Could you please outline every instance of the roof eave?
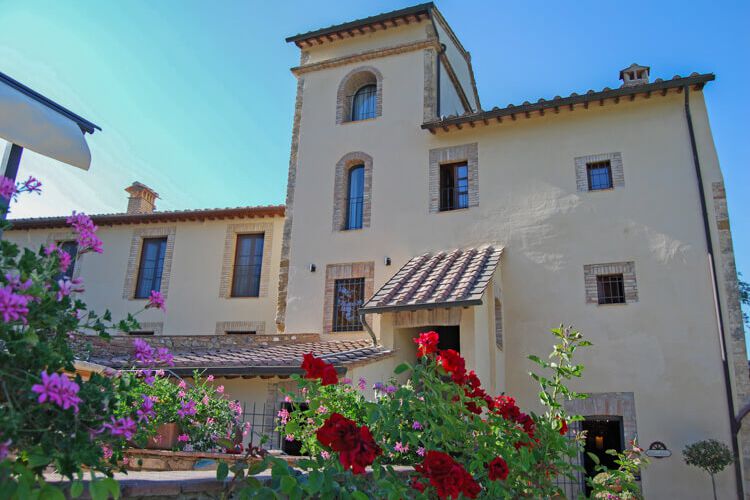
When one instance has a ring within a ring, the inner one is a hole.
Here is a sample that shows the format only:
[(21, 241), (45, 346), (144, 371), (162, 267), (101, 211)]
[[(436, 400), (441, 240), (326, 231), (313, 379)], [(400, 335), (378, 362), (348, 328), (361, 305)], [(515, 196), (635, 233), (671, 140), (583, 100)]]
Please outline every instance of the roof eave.
[[(276, 366), (237, 366), (233, 367), (219, 366), (197, 366), (189, 367), (176, 367), (170, 368), (170, 372), (181, 377), (191, 376), (196, 370), (206, 375), (242, 377), (287, 377), (294, 374), (304, 375), (305, 371), (298, 367)], [(347, 367), (343, 365), (333, 365), (340, 376), (347, 372)]]
[(429, 12), (434, 6), (434, 2), (428, 2), (413, 6), (349, 22), (331, 26), (326, 28), (322, 28), (317, 30), (288, 37), (285, 40), (288, 44), (293, 42), (299, 46), (301, 42), (315, 38), (322, 37), (343, 31), (351, 30), (365, 26), (383, 22), (396, 18), (424, 13), (429, 14)]
[(433, 303), (410, 304), (387, 306), (382, 306), (362, 307), (360, 311), (367, 314), (379, 314), (391, 312), (411, 311), (429, 309), (461, 308), (481, 305), (484, 301), (481, 299), (472, 299), (468, 300), (452, 301), (447, 302)]
[(534, 103), (491, 110), (426, 122), (421, 125), (421, 129), (433, 131), (442, 128), (446, 130), (453, 126), (459, 127), (464, 124), (472, 124), (477, 122), (498, 119), (509, 116), (515, 119), (515, 115), (524, 114), (567, 106), (571, 106), (609, 99), (626, 97), (641, 94), (649, 94), (663, 90), (678, 89), (687, 86), (693, 86), (700, 90), (707, 83), (715, 79), (715, 74), (707, 73), (635, 86), (618, 88), (549, 100), (542, 100)]

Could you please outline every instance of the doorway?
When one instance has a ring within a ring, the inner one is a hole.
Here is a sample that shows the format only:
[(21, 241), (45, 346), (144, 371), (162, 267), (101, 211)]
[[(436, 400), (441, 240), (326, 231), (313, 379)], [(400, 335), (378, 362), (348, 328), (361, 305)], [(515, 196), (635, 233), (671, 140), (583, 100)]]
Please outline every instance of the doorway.
[(426, 327), (423, 331), (434, 331), (439, 334), (439, 338), (438, 349), (443, 350), (448, 349), (452, 349), (460, 353), (460, 326), (434, 326), (432, 327)]
[[(597, 465), (588, 453), (595, 455), (599, 460), (599, 464), (613, 470), (618, 467), (615, 461), (616, 457), (605, 452), (609, 450), (615, 450), (621, 453), (624, 449), (623, 419), (619, 416), (589, 416), (581, 424), (582, 431), (586, 431), (586, 438), (583, 461), (586, 478), (592, 478), (599, 473), (596, 469)], [(591, 489), (586, 483), (586, 496), (590, 495)]]

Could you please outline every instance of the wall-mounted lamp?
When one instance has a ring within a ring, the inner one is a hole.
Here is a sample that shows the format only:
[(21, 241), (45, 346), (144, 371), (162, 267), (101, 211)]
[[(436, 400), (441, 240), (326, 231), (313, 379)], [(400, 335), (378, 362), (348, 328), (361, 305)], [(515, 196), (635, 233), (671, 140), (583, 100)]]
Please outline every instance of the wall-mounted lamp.
[(595, 445), (598, 450), (602, 450), (604, 447), (604, 436), (600, 435), (596, 435), (595, 438)]
[(391, 258), (389, 257), (385, 257), (384, 260), (384, 262), (386, 266), (390, 266), (391, 264)]
[(309, 271), (314, 273), (316, 270), (316, 265), (313, 263), (309, 265)]

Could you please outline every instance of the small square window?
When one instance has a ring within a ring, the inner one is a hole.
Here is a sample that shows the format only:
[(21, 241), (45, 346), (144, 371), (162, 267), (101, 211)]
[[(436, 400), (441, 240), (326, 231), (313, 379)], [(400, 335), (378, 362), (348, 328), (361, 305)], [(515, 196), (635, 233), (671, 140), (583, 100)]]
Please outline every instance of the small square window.
[(588, 187), (590, 191), (612, 189), (613, 185), (611, 164), (609, 160), (601, 162), (591, 163), (587, 164)]
[(364, 302), (364, 292), (365, 278), (352, 278), (335, 280), (334, 287), (334, 300), (333, 323), (332, 329), (334, 332), (361, 331), (362, 327), (359, 316), (359, 309)]
[(623, 274), (610, 274), (608, 275), (596, 275), (597, 282), (598, 304), (614, 304), (625, 303), (624, 281)]

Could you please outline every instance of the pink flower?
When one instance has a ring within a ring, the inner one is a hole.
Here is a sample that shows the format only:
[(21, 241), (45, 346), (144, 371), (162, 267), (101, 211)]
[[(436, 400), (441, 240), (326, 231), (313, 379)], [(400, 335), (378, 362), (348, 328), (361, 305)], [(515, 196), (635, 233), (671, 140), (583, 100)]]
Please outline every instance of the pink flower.
[(10, 273), (6, 273), (5, 277), (8, 282), (8, 285), (11, 286), (14, 291), (25, 291), (33, 285), (32, 279), (28, 279), (24, 282), (21, 282), (20, 276)]
[(61, 272), (65, 272), (69, 267), (72, 261), (70, 254), (63, 250), (58, 248), (57, 251), (59, 261), (58, 268)]
[(326, 460), (330, 458), (330, 453), (327, 451), (323, 450), (321, 453), (321, 457)]
[(31, 175), (26, 181), (24, 181), (22, 186), (25, 191), (31, 193), (41, 193), (41, 189), (42, 183)]
[(88, 216), (82, 213), (77, 213), (75, 211), (67, 219), (67, 223), (71, 225), (75, 233), (77, 233), (78, 253), (80, 255), (89, 251), (97, 253), (102, 253), (102, 242), (95, 234), (98, 228)]
[(153, 370), (142, 370), (138, 373), (143, 376), (144, 381), (147, 385), (152, 386), (155, 380), (154, 374)]
[(180, 390), (179, 392), (178, 390), (178, 397), (180, 398), (184, 398), (186, 396), (186, 392), (184, 390)]
[(154, 352), (152, 347), (145, 341), (141, 339), (136, 339), (133, 341), (134, 349), (135, 347), (134, 356), (135, 360), (143, 364), (150, 364), (153, 360), (153, 356)]
[(402, 453), (406, 453), (410, 450), (408, 444), (403, 445), (402, 443), (397, 441), (395, 444), (394, 449), (397, 452)]
[(291, 442), (295, 440), (295, 436), (292, 434), (287, 434), (285, 437), (285, 439), (286, 441)]
[(216, 388), (216, 392), (220, 394), (224, 393), (225, 388), (223, 387), (225, 386), (221, 385)]
[(415, 430), (422, 430), (423, 428), (422, 424), (418, 421), (415, 420), (412, 425), (412, 428)]
[(142, 395), (143, 401), (141, 407), (137, 411), (138, 421), (139, 423), (143, 421), (148, 422), (152, 418), (156, 416), (154, 409), (154, 400), (150, 397), (144, 394)]
[(151, 308), (155, 308), (166, 312), (165, 300), (160, 291), (151, 290), (150, 296), (146, 305), (146, 309)]
[(185, 381), (184, 380), (180, 380), (179, 384), (178, 382), (178, 387), (182, 389), (188, 388), (187, 387), (187, 385)]
[(169, 366), (174, 366), (173, 356), (166, 347), (161, 347), (157, 349), (155, 360), (158, 363)]
[(290, 414), (288, 410), (284, 409), (281, 409), (277, 414), (277, 415), (280, 419), (282, 425), (286, 424), (288, 421)]
[(365, 390), (367, 386), (367, 382), (366, 378), (362, 377), (361, 376), (358, 380), (358, 388), (362, 391), (364, 391)]
[(77, 404), (83, 401), (78, 396), (79, 388), (78, 384), (69, 380), (67, 376), (56, 373), (50, 375), (45, 371), (41, 372), (42, 383), (33, 385), (31, 390), (39, 395), (37, 401), (41, 404), (49, 401), (66, 410), (72, 407), (77, 415), (79, 409)]
[(117, 437), (121, 436), (128, 440), (132, 439), (137, 431), (136, 424), (130, 417), (126, 417), (117, 419), (112, 415), (110, 424), (104, 424), (104, 428), (109, 429), (112, 436)]
[(284, 397), (284, 401), (288, 403), (291, 403), (293, 401), (291, 397), (288, 395)]
[(4, 460), (8, 455), (10, 450), (10, 446), (12, 443), (12, 439), (9, 439), (3, 442), (0, 442), (0, 461)]
[(185, 402), (181, 402), (181, 408), (177, 412), (179, 416), (183, 418), (189, 415), (194, 415), (197, 413), (196, 404), (193, 400)]
[(17, 190), (15, 182), (11, 179), (3, 176), (0, 180), (0, 197), (9, 200), (16, 194)]
[(71, 280), (65, 278), (58, 281), (58, 286), (59, 288), (56, 295), (56, 299), (58, 302), (62, 301), (64, 297), (68, 296), (72, 293), (80, 293), (84, 291), (84, 288), (80, 285), (82, 285), (82, 279), (78, 278)]
[(328, 413), (328, 409), (325, 406), (321, 405), (317, 410), (318, 415), (319, 414), (323, 414)]
[(203, 405), (208, 405), (210, 401), (207, 395), (204, 395), (201, 401)]
[(426, 452), (425, 448), (423, 447), (418, 447), (416, 451), (417, 455), (422, 456), (424, 456)]
[(109, 460), (113, 455), (113, 451), (112, 448), (111, 448), (106, 445), (102, 445), (101, 450), (102, 448), (103, 457), (105, 460)]
[(2, 314), (3, 322), (8, 323), (14, 321), (22, 321), (25, 325), (27, 315), (29, 311), (28, 309), (29, 297), (14, 293), (12, 285), (8, 285), (0, 289), (0, 314)]
[(178, 437), (178, 441), (181, 442), (189, 442), (190, 440), (189, 436), (186, 434), (180, 434)]
[(208, 375), (207, 379), (205, 379), (209, 382), (213, 381), (214, 379), (214, 375)]
[(215, 419), (211, 417), (207, 417), (206, 421), (206, 425), (210, 425), (214, 423), (215, 423)]

